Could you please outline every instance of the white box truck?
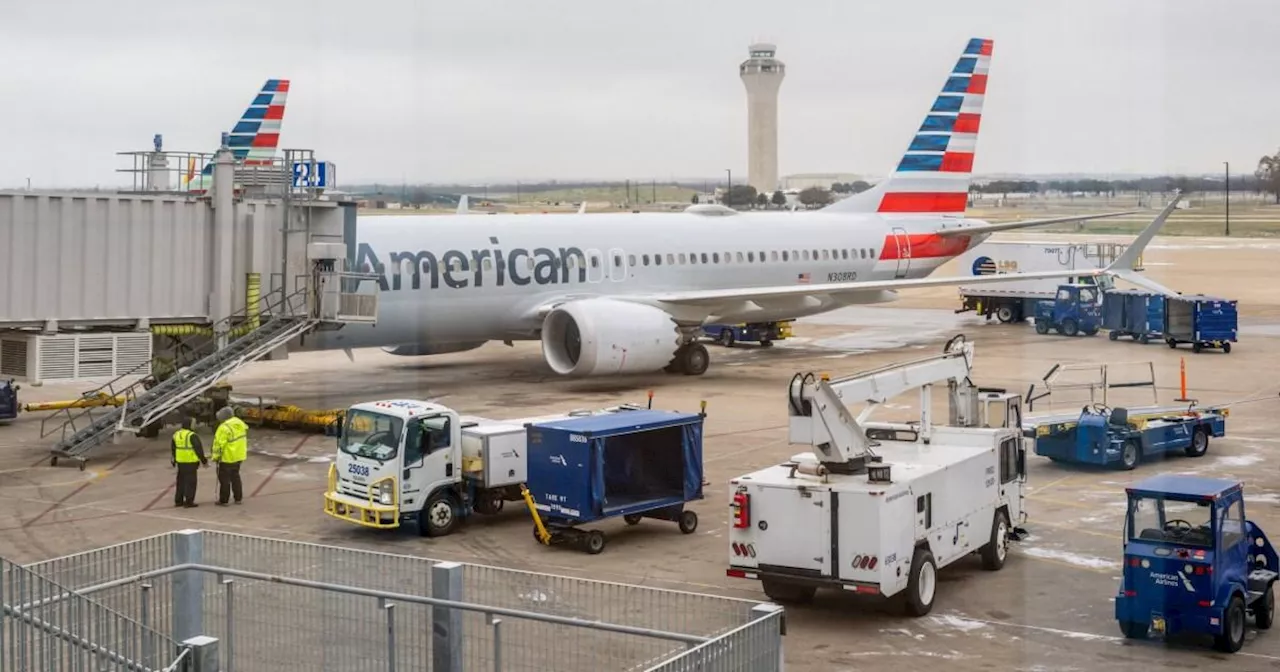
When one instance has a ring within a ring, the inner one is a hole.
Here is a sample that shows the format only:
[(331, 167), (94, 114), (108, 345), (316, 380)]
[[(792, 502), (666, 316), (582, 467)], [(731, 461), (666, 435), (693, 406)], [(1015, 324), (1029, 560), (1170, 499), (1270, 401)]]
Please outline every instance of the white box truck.
[[(1047, 242), (1031, 241), (987, 241), (957, 257), (960, 273), (976, 276), (1066, 270), (1090, 270), (1104, 268), (1122, 254), (1127, 245), (1118, 243)], [(1035, 314), (1035, 303), (1044, 300), (1053, 301), (1058, 285), (1079, 282), (1103, 286), (1104, 290), (1113, 284), (1110, 277), (1067, 277), (963, 286), (958, 289), (961, 305), (957, 313), (972, 311), (988, 319), (994, 317), (1004, 323), (1020, 321)], [(1134, 271), (1142, 270), (1141, 257), (1135, 262)]]
[[(941, 355), (834, 380), (796, 375), (789, 392), (790, 442), (812, 445), (812, 452), (730, 480), (729, 576), (760, 581), (768, 598), (781, 603), (808, 603), (820, 586), (902, 600), (909, 614), (922, 617), (931, 610), (937, 593), (937, 570), (978, 552), (986, 569), (999, 570), (1005, 563), (1008, 541), (1021, 535), (1026, 453), (1021, 428), (1021, 397), (1001, 391), (979, 390), (968, 383), (973, 344), (951, 342)], [(922, 415), (918, 423), (868, 422), (867, 417), (875, 407), (913, 388), (920, 387)], [(950, 422), (935, 426), (930, 419), (931, 383), (945, 381), (951, 396)], [(856, 419), (845, 406), (846, 400), (869, 403)]]

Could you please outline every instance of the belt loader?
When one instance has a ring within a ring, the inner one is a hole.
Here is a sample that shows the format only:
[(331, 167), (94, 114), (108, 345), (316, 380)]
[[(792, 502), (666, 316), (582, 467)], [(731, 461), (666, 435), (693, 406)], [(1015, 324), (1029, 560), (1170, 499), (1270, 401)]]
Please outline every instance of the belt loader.
[[(1025, 446), (1021, 431), (1021, 395), (975, 388), (969, 380), (974, 348), (960, 336), (949, 341), (942, 354), (834, 380), (799, 374), (791, 381), (788, 403), (790, 443), (812, 445), (812, 452), (795, 455), (790, 461), (731, 479), (730, 561), (727, 576), (761, 580), (764, 592), (776, 602), (808, 603), (820, 586), (901, 600), (909, 614), (923, 617), (935, 604), (937, 570), (978, 552), (985, 570), (998, 570), (1005, 564), (1009, 539), (1018, 539), (1026, 531), (1013, 526), (1024, 521)], [(880, 405), (914, 388), (920, 388), (920, 421), (908, 423), (871, 422), (868, 417)], [(946, 382), (950, 401), (949, 423), (934, 424), (931, 406), (932, 385)], [(855, 417), (845, 404), (863, 402), (867, 407)]]

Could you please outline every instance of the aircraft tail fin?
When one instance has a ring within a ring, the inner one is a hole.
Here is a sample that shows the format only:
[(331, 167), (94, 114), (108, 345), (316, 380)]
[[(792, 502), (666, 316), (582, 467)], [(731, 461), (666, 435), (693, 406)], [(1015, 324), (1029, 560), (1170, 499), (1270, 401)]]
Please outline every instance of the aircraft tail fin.
[(834, 212), (850, 212), (963, 214), (966, 207), (994, 40), (971, 38), (895, 170), (871, 189), (833, 203), (823, 209)]
[[(277, 151), (290, 83), (289, 79), (268, 79), (232, 129), (228, 137), (228, 145), (236, 161), (248, 165), (270, 165)], [(202, 176), (212, 176), (213, 162), (208, 161), (201, 171)]]

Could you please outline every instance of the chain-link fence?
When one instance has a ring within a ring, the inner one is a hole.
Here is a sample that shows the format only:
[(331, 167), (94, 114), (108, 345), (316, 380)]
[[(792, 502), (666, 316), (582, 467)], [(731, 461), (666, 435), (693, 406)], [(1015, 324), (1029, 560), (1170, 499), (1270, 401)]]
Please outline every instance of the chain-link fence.
[(135, 619), (76, 593), (36, 573), (0, 558), (0, 670), (7, 672), (47, 672), (77, 670), (148, 672), (174, 669), (182, 655), (176, 642), (147, 625), (150, 614), (141, 599), (130, 605), (129, 612), (139, 615)]
[(748, 601), (344, 548), (208, 531), (181, 531), (32, 565), (28, 568), (125, 614), (147, 613), (158, 629), (180, 642), (200, 634), (218, 638), (222, 670), (332, 670), (346, 672), (401, 670), (456, 672), (464, 670), (540, 671), (669, 670), (777, 670), (781, 645), (781, 613), (771, 606)]

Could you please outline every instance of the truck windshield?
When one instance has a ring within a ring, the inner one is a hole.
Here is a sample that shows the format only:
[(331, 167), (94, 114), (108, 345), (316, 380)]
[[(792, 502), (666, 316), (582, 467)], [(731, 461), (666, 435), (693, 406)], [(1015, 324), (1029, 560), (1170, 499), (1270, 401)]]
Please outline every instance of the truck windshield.
[(1180, 501), (1154, 497), (1135, 497), (1130, 500), (1129, 515), (1129, 539), (1150, 542), (1164, 542), (1186, 546), (1213, 547), (1212, 517), (1213, 507), (1211, 501)]
[(348, 413), (344, 430), (339, 443), (340, 449), (349, 454), (385, 461), (396, 456), (403, 428), (402, 420), (396, 417), (368, 411), (356, 410)]
[(1094, 289), (1085, 287), (1079, 289), (1080, 295), (1080, 304), (1089, 304), (1096, 303), (1098, 298)]

